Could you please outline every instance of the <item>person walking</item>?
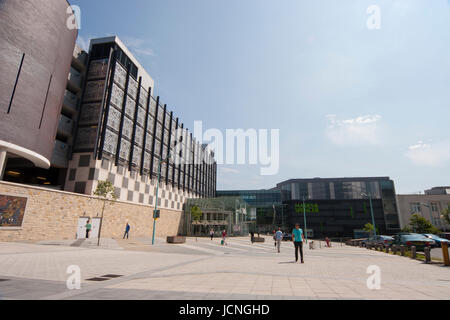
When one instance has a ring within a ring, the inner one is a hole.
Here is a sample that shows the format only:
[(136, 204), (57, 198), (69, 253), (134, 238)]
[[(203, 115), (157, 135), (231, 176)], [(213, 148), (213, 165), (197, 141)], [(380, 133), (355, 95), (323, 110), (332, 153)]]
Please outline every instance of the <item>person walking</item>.
[(211, 229), (210, 231), (210, 235), (211, 241), (212, 241), (214, 237), (214, 232), (215, 234), (214, 229)]
[(129, 223), (127, 223), (125, 231), (123, 238), (124, 240), (126, 235), (127, 240), (128, 238), (129, 240), (129, 235), (130, 227)]
[(283, 240), (283, 235), (284, 235), (282, 231), (281, 232), (281, 228), (278, 228), (278, 230), (275, 235), (276, 242), (277, 248), (278, 253), (280, 253), (282, 238)]
[(276, 230), (273, 230), (272, 234), (273, 232), (274, 247), (276, 248), (277, 247), (276, 234)]
[(325, 238), (326, 244), (328, 248), (331, 247), (330, 244), (330, 239), (327, 237)]
[(300, 252), (301, 261), (302, 265), (304, 263), (303, 252), (303, 243), (305, 240), (303, 230), (301, 229), (299, 224), (296, 224), (295, 227), (292, 232), (292, 239), (294, 243), (295, 249), (295, 258), (297, 263), (298, 261), (298, 252)]
[(223, 230), (222, 235), (222, 245), (227, 245), (226, 240), (227, 234), (226, 230)]
[(92, 226), (90, 222), (90, 218), (89, 220), (88, 218), (87, 223), (85, 226), (86, 230), (86, 239), (89, 239), (89, 234), (92, 228)]
[(251, 237), (251, 242), (253, 245), (255, 236), (254, 232), (252, 232), (250, 233)]

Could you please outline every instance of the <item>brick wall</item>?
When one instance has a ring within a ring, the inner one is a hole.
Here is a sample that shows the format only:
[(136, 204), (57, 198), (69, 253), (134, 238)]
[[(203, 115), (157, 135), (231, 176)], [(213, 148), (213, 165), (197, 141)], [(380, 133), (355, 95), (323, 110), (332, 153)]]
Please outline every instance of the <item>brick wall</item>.
[[(94, 197), (21, 185), (0, 181), (0, 194), (27, 197), (27, 204), (21, 228), (0, 228), (0, 241), (24, 241), (57, 240), (75, 239), (77, 230), (79, 217), (101, 217), (103, 202)], [(127, 221), (131, 226), (130, 237), (151, 237), (153, 230), (153, 207), (124, 202), (106, 203), (102, 228), (101, 237), (122, 237)], [(169, 235), (176, 235), (181, 230), (182, 218), (182, 211), (162, 209), (161, 217), (157, 222), (156, 237), (165, 237)]]

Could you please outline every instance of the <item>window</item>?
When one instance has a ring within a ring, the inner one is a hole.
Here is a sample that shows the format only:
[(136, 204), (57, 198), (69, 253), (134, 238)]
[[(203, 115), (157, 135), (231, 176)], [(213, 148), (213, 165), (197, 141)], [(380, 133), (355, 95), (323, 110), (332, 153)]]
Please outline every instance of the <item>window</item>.
[(433, 212), (437, 212), (438, 210), (438, 204), (436, 203), (431, 203), (431, 208)]
[(421, 207), (420, 203), (416, 202), (412, 203), (411, 204), (411, 214), (412, 214), (416, 213), (421, 212)]

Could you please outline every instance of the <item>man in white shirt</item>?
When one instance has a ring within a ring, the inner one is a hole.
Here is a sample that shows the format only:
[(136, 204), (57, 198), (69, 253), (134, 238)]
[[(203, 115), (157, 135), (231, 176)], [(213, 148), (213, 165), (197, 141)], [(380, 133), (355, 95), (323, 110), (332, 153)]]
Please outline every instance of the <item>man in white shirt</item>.
[(283, 238), (283, 231), (282, 233), (281, 228), (278, 228), (278, 230), (275, 235), (276, 242), (277, 246), (278, 253), (280, 253), (281, 243), (281, 242)]

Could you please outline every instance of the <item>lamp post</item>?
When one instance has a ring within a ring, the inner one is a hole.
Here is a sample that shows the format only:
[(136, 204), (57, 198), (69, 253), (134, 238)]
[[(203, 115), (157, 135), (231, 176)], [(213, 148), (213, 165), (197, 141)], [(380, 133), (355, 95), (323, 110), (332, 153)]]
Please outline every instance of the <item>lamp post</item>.
[(374, 236), (378, 235), (377, 234), (376, 231), (376, 227), (375, 222), (373, 210), (372, 199), (371, 195), (367, 195), (366, 193), (361, 193), (361, 196), (366, 197), (370, 198), (369, 199), (370, 206), (372, 219), (372, 223), (374, 231)]
[(170, 158), (170, 153), (167, 158), (163, 160), (162, 158), (157, 159), (159, 160), (158, 171), (157, 182), (156, 199), (154, 212), (153, 217), (154, 221), (153, 222), (153, 228), (152, 245), (154, 245), (155, 239), (155, 232), (157, 215), (158, 199), (159, 187), (161, 171), (161, 167), (162, 163), (168, 162), (168, 161)]
[(306, 215), (306, 209), (305, 202), (305, 198), (303, 195), (303, 204), (304, 218), (305, 234), (306, 245), (307, 243), (308, 245), (308, 236), (307, 232)]

